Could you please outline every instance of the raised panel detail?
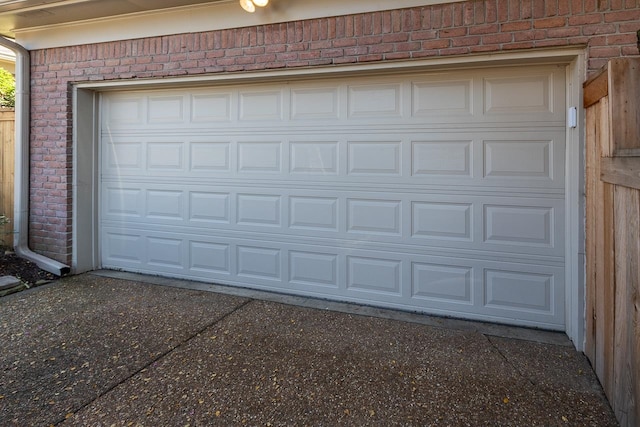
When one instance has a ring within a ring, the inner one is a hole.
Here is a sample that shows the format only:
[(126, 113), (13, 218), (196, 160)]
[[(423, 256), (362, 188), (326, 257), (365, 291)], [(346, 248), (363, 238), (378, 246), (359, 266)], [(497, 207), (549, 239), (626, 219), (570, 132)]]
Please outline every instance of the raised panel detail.
[(471, 268), (445, 265), (418, 263), (414, 263), (412, 267), (412, 296), (417, 298), (443, 300), (447, 300), (459, 303), (472, 304), (472, 272)]
[(256, 277), (266, 279), (280, 279), (280, 250), (269, 248), (239, 246), (237, 249), (237, 255), (238, 275), (243, 276)]
[(239, 194), (237, 210), (238, 214), (238, 224), (264, 225), (279, 226), (281, 217), (280, 210), (280, 196), (245, 194)]
[(147, 217), (162, 219), (183, 219), (183, 192), (179, 191), (157, 190), (149, 190), (147, 193)]
[(399, 261), (373, 258), (348, 257), (347, 261), (348, 267), (348, 281), (347, 285), (348, 289), (362, 291), (377, 293), (383, 293), (397, 295), (401, 293), (400, 285), (401, 281), (401, 264)]
[(324, 174), (335, 175), (338, 171), (338, 146), (337, 142), (292, 142), (290, 145), (290, 168), (292, 173), (301, 174)]
[(501, 206), (485, 205), (485, 241), (492, 243), (510, 244), (514, 245), (545, 246), (549, 247), (553, 246), (553, 208), (547, 207), (505, 206)]
[(309, 285), (315, 285), (337, 287), (337, 256), (332, 254), (291, 251), (289, 255), (290, 281), (294, 283)]
[(222, 122), (231, 120), (231, 94), (226, 93), (224, 94), (214, 94), (192, 95), (192, 105), (191, 118), (192, 122)]
[(140, 97), (114, 97), (109, 100), (107, 110), (107, 127), (137, 124), (141, 124), (144, 122), (143, 115), (143, 99)]
[(253, 93), (247, 92), (240, 94), (240, 120), (249, 121), (282, 120), (282, 93), (279, 91), (268, 91), (264, 92), (257, 92)]
[(401, 162), (400, 160), (401, 146), (400, 142), (349, 142), (348, 170), (350, 175), (390, 175), (401, 176)]
[(190, 244), (190, 269), (205, 272), (230, 273), (229, 245), (204, 242), (192, 241)]
[(139, 189), (113, 188), (105, 188), (106, 212), (110, 215), (141, 217), (143, 216), (143, 204), (142, 191)]
[(333, 230), (337, 231), (338, 223), (337, 213), (338, 201), (334, 198), (310, 197), (291, 197), (290, 202), (290, 227), (295, 228)]
[(190, 195), (190, 213), (189, 218), (193, 221), (202, 221), (228, 223), (229, 221), (229, 194), (225, 193), (191, 192)]
[(452, 240), (462, 240), (471, 241), (472, 237), (471, 223), (472, 213), (472, 204), (459, 204), (424, 202), (414, 202), (412, 212), (412, 237)]
[(553, 107), (550, 102), (551, 98), (551, 74), (539, 75), (507, 78), (503, 77), (499, 78), (486, 78), (484, 83), (485, 85), (485, 112), (488, 114), (518, 114), (526, 112), (533, 113), (553, 113)]
[(106, 252), (104, 255), (108, 261), (122, 261), (128, 263), (134, 263), (138, 264), (142, 263), (141, 255), (144, 255), (143, 244), (143, 238), (139, 235), (107, 232), (105, 237), (106, 241)]
[(171, 267), (182, 269), (183, 265), (182, 257), (183, 241), (180, 239), (174, 239), (153, 237), (149, 237), (147, 240), (147, 244), (146, 251), (149, 265), (156, 265), (164, 268)]
[(230, 143), (226, 142), (192, 142), (190, 145), (190, 169), (194, 171), (226, 171), (230, 169)]
[(241, 172), (281, 172), (281, 142), (243, 142), (238, 144), (238, 170)]
[(511, 177), (552, 178), (552, 141), (484, 141), (485, 153), (485, 177)]
[(168, 96), (166, 97), (150, 97), (148, 101), (148, 111), (149, 123), (154, 123), (163, 124), (184, 122), (184, 100), (183, 96)]
[(292, 90), (292, 117), (294, 120), (325, 119), (337, 119), (339, 114), (338, 111), (338, 92), (337, 88), (323, 88), (321, 89), (296, 89)]
[(354, 86), (349, 88), (349, 116), (354, 118), (367, 117), (381, 117), (385, 118), (401, 116), (401, 85), (375, 85), (373, 86)]
[(427, 175), (450, 175), (472, 177), (471, 151), (472, 141), (417, 141), (412, 143), (412, 173), (414, 176)]
[(413, 114), (416, 116), (431, 116), (470, 115), (472, 111), (471, 93), (472, 83), (469, 79), (461, 81), (431, 82), (413, 83)]
[(524, 272), (501, 271), (493, 270), (485, 270), (485, 306), (515, 310), (531, 310), (543, 312), (552, 312), (552, 300), (554, 281), (553, 275)]
[(348, 217), (348, 221), (347, 228), (349, 232), (387, 234), (399, 235), (401, 228), (401, 201), (368, 200), (352, 199), (347, 201)]
[(143, 168), (142, 161), (142, 144), (136, 142), (130, 143), (118, 142), (114, 142), (107, 145), (106, 150), (107, 164), (109, 169), (137, 169), (141, 170)]
[(147, 144), (147, 165), (148, 169), (165, 170), (179, 170), (183, 168), (183, 143), (157, 142)]

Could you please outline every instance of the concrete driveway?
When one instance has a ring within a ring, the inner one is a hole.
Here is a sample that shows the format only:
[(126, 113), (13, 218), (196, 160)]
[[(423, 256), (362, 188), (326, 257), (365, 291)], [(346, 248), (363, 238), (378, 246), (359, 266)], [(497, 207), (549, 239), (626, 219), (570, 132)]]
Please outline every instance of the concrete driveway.
[(439, 318), (150, 277), (105, 272), (68, 277), (53, 284), (0, 299), (0, 370), (0, 426), (171, 426), (248, 425), (253, 426), (332, 425), (553, 426), (606, 426), (617, 423), (585, 356), (575, 351), (564, 335)]

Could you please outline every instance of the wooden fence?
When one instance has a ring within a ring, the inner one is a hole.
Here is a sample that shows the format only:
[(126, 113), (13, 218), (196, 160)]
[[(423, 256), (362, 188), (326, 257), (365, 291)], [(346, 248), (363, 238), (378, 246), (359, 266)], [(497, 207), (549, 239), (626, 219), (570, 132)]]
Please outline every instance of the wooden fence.
[(12, 221), (4, 227), (0, 226), (0, 243), (5, 243), (11, 247), (12, 242), (12, 237), (10, 233), (13, 229), (14, 189), (14, 169), (15, 161), (14, 157), (15, 137), (15, 114), (13, 110), (0, 110), (0, 209), (0, 215), (4, 215)]
[(584, 84), (584, 105), (586, 109), (586, 286), (586, 320), (587, 336), (585, 353), (591, 362), (616, 415), (622, 427), (640, 426), (640, 180), (640, 58), (610, 60), (605, 69)]

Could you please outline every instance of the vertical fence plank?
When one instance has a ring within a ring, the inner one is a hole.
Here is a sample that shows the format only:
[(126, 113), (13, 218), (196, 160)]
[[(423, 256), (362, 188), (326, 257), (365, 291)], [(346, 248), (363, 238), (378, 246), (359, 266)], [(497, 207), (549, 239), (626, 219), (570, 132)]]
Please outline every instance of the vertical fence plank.
[(640, 61), (635, 61), (624, 58), (616, 58), (610, 62), (609, 85), (612, 116), (615, 117), (616, 125), (612, 130), (612, 143), (614, 143), (616, 151), (623, 153), (630, 150), (638, 152), (640, 141), (640, 128), (638, 121), (640, 118), (640, 102), (636, 99), (640, 91)]
[[(608, 73), (608, 85), (603, 85), (602, 74), (585, 83), (586, 129), (586, 162), (585, 166), (586, 216), (586, 322), (587, 340), (585, 352), (596, 372), (621, 426), (626, 427), (640, 426), (640, 186), (635, 178), (639, 176), (640, 143), (640, 59), (624, 58), (610, 62), (604, 72)], [(603, 163), (608, 166), (607, 174), (601, 175)]]
[(598, 114), (597, 104), (587, 109), (586, 116), (585, 167), (586, 172), (585, 183), (586, 201), (585, 212), (586, 216), (585, 223), (586, 254), (586, 307), (585, 311), (586, 321), (586, 337), (585, 354), (595, 367), (596, 347), (596, 337), (595, 312), (596, 299), (595, 298), (595, 281), (596, 275), (595, 266), (596, 254), (594, 253), (595, 245), (595, 227), (593, 223), (596, 217), (595, 212), (594, 194), (597, 176), (595, 170), (596, 162), (600, 160), (596, 156), (596, 126)]
[(601, 382), (606, 395), (611, 398), (614, 392), (614, 363), (615, 291), (615, 281), (614, 266), (615, 262), (614, 245), (614, 186), (600, 181), (601, 171), (600, 159), (611, 156), (613, 151), (612, 130), (609, 116), (610, 108), (610, 96), (606, 96), (601, 99), (599, 106), (598, 144), (597, 151), (598, 160), (597, 165), (597, 197), (595, 201), (597, 205), (597, 247), (596, 251), (597, 287), (597, 321), (599, 333), (599, 357), (598, 366), (601, 373)]
[(12, 241), (11, 232), (13, 229), (14, 187), (14, 147), (15, 129), (14, 125), (15, 113), (12, 111), (0, 111), (0, 209), (0, 213), (8, 217), (12, 221), (0, 229), (0, 241), (10, 245)]
[(638, 361), (640, 356), (640, 327), (639, 323), (640, 317), (638, 310), (640, 306), (638, 283), (640, 279), (639, 265), (640, 261), (640, 191), (617, 185), (615, 196), (615, 212), (616, 220), (624, 223), (626, 227), (617, 227), (616, 232), (616, 262), (615, 269), (617, 288), (615, 303), (615, 347), (614, 396), (610, 401), (621, 426), (636, 426), (640, 421), (640, 417), (637, 399), (639, 395), (640, 365)]

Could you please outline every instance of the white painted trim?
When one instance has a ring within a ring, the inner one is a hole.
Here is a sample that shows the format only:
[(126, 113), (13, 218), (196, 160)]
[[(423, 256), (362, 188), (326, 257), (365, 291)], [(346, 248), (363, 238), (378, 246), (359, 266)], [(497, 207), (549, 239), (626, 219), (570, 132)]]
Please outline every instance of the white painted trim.
[(577, 107), (577, 128), (567, 128), (566, 193), (566, 208), (565, 231), (566, 235), (565, 255), (566, 275), (565, 279), (566, 287), (566, 332), (578, 350), (583, 351), (585, 347), (586, 331), (585, 309), (586, 305), (585, 264), (585, 233), (584, 220), (585, 216), (584, 181), (585, 164), (584, 155), (585, 121), (583, 102), (582, 82), (586, 79), (585, 59), (586, 53), (581, 50), (567, 68), (567, 106)]
[[(583, 49), (570, 48), (526, 51), (442, 58), (400, 62), (270, 71), (250, 73), (222, 74), (164, 79), (131, 80), (100, 82), (88, 82), (75, 85), (74, 91), (97, 92), (115, 90), (163, 88), (199, 85), (225, 84), (246, 81), (273, 81), (299, 78), (393, 72), (414, 72), (421, 69), (427, 70), (489, 67), (503, 65), (558, 63), (567, 64), (567, 80), (566, 92), (567, 105), (578, 106), (578, 127), (567, 131), (566, 172), (566, 248), (565, 254), (566, 306), (566, 332), (578, 350), (584, 350), (585, 326), (584, 309), (585, 305), (584, 244), (584, 178), (584, 110), (582, 106), (582, 82), (585, 77), (585, 53)], [(94, 127), (99, 114), (97, 102), (74, 103), (74, 118), (78, 111), (90, 111), (95, 120), (74, 121), (74, 158), (78, 157), (78, 149), (92, 145), (93, 155), (97, 156), (98, 137), (94, 129), (81, 131), (75, 127), (85, 126)], [(74, 251), (93, 250), (98, 242), (94, 224), (93, 231), (73, 229)], [(98, 203), (74, 200), (74, 205), (83, 207), (74, 210), (74, 215), (88, 215), (97, 225)], [(75, 255), (73, 269), (77, 272), (100, 268), (99, 257), (94, 258), (94, 264), (75, 265)], [(93, 176), (78, 176), (74, 170), (73, 183), (74, 187), (87, 182), (95, 182), (96, 178), (95, 171)], [(77, 134), (91, 135), (92, 141), (77, 141)], [(95, 156), (93, 164), (98, 164)]]
[(92, 270), (99, 264), (97, 217), (93, 214), (99, 210), (98, 204), (99, 186), (97, 181), (100, 174), (93, 172), (98, 171), (98, 129), (99, 123), (97, 114), (98, 106), (98, 93), (91, 90), (75, 88), (73, 92), (73, 161), (72, 180), (73, 184), (72, 225), (72, 269), (75, 274)]
[(272, 0), (269, 6), (258, 10), (254, 14), (245, 13), (236, 0), (229, 0), (210, 4), (182, 7), (87, 20), (74, 23), (63, 23), (37, 27), (14, 29), (16, 39), (29, 50), (131, 39), (177, 34), (201, 32), (233, 28), (251, 27), (269, 24), (319, 18), (398, 9), (420, 6), (458, 2), (463, 0), (335, 0)]

